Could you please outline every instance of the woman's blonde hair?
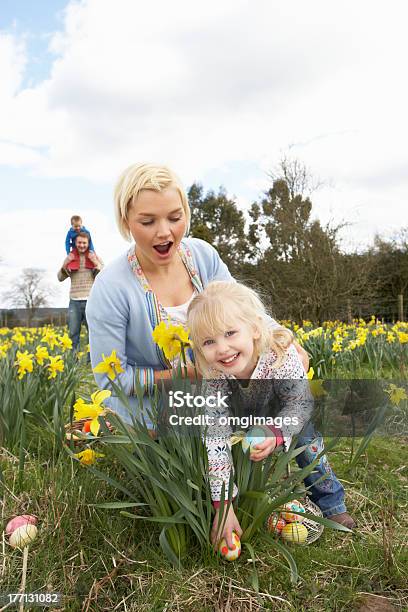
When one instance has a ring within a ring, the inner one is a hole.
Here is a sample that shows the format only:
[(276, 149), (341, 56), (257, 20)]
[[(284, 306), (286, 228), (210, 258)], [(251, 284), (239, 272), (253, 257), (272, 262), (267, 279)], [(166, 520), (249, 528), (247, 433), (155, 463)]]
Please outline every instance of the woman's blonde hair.
[(278, 356), (273, 368), (279, 367), (283, 362), (286, 356), (286, 352), (294, 337), (288, 329), (281, 327), (272, 328), (267, 318), (265, 308), (257, 293), (239, 282), (215, 281), (208, 284), (204, 291), (195, 297), (188, 308), (187, 323), (192, 341), (198, 370), (206, 377), (214, 377), (214, 370), (208, 367), (202, 349), (202, 343), (207, 338), (219, 334), (223, 334), (227, 328), (233, 326), (237, 319), (252, 327), (257, 336), (254, 340), (254, 348), (258, 357), (271, 348)]
[(176, 189), (180, 196), (186, 219), (187, 227), (187, 234), (190, 221), (190, 210), (186, 193), (179, 178), (171, 169), (166, 166), (146, 163), (139, 163), (130, 166), (122, 172), (115, 186), (114, 195), (115, 216), (120, 233), (127, 241), (131, 241), (131, 236), (128, 223), (128, 214), (131, 204), (135, 201), (142, 190), (151, 190), (159, 192), (165, 189), (172, 187)]

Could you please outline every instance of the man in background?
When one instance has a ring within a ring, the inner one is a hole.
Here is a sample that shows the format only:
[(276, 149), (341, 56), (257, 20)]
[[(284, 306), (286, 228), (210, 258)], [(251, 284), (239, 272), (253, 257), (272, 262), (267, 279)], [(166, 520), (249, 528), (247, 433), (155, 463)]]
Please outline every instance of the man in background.
[(85, 311), (88, 298), (96, 276), (103, 266), (102, 262), (95, 253), (89, 249), (89, 238), (88, 234), (84, 232), (80, 232), (76, 238), (75, 243), (75, 249), (67, 255), (57, 275), (59, 281), (62, 282), (69, 277), (71, 280), (70, 297), (68, 315), (68, 321), (69, 335), (72, 341), (72, 350), (78, 350), (80, 342), (80, 334), (82, 323), (87, 327), (87, 324)]

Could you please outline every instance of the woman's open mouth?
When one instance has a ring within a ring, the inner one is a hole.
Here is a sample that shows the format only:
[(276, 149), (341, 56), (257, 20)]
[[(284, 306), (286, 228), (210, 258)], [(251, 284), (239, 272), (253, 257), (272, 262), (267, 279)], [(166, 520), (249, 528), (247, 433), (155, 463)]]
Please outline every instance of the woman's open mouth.
[(173, 244), (173, 242), (172, 241), (168, 241), (157, 245), (152, 246), (156, 251), (158, 253), (162, 256), (166, 256), (169, 252)]
[(219, 360), (219, 362), (223, 365), (228, 367), (229, 366), (235, 363), (235, 362), (238, 358), (240, 354), (239, 352), (223, 360)]

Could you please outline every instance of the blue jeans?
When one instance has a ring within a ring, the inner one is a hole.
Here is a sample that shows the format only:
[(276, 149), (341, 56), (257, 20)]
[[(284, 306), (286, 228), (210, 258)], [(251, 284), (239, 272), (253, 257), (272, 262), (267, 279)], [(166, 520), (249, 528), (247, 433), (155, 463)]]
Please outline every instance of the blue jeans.
[[(313, 473), (306, 477), (304, 483), (308, 487), (311, 494), (310, 499), (319, 506), (324, 516), (329, 518), (334, 515), (346, 512), (344, 488), (341, 484), (332, 470), (325, 454), (320, 457), (319, 463), (315, 467)], [(310, 464), (324, 449), (324, 444), (323, 439), (320, 433), (315, 431), (313, 424), (309, 423), (301, 433), (298, 439), (297, 447), (307, 445), (307, 448), (295, 458), (299, 467), (302, 468)], [(315, 485), (313, 483), (326, 474), (329, 474), (326, 479)]]
[(81, 326), (83, 322), (88, 329), (85, 311), (87, 300), (74, 300), (70, 299), (69, 305), (68, 316), (68, 321), (69, 335), (72, 341), (72, 350), (78, 350), (80, 342), (80, 336)]

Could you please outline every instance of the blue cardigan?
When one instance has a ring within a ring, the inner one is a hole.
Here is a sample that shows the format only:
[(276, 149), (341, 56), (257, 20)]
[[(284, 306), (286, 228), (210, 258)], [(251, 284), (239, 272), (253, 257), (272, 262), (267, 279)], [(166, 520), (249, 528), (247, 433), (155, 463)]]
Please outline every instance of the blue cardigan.
[[(158, 349), (152, 338), (153, 330), (151, 292), (146, 292), (133, 271), (128, 259), (128, 253), (125, 253), (102, 270), (96, 278), (87, 302), (86, 313), (89, 329), (92, 368), (102, 360), (102, 354), (108, 357), (114, 349), (124, 370), (119, 376), (120, 383), (130, 399), (131, 410), (137, 415), (140, 411), (136, 393), (136, 376), (149, 392), (152, 388), (154, 370), (161, 370), (166, 367)], [(233, 280), (226, 265), (222, 262), (216, 250), (206, 242), (195, 238), (184, 238), (181, 244), (181, 250), (187, 248), (191, 253), (193, 265), (186, 266), (191, 276), (198, 276), (203, 287), (213, 280)], [(105, 402), (127, 422), (132, 422), (127, 409), (117, 398), (113, 397)], [(95, 378), (99, 388), (109, 388), (110, 382), (107, 375), (96, 374)], [(145, 407), (150, 404), (146, 395), (144, 401)], [(149, 419), (144, 416), (145, 421), (149, 426)]]

